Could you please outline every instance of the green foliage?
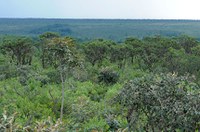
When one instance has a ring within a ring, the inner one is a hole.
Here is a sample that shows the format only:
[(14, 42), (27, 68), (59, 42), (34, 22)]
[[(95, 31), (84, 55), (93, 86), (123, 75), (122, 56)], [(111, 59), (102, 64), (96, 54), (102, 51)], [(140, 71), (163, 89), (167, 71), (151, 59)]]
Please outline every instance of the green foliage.
[(39, 49), (41, 54), (40, 53), (43, 68), (46, 68), (48, 65), (48, 59), (45, 58), (48, 58), (48, 44), (51, 39), (58, 38), (59, 36), (59, 34), (52, 32), (46, 32), (44, 33), (39, 36), (40, 40), (38, 48)]
[(163, 131), (174, 131), (178, 129), (185, 131), (194, 131), (200, 127), (198, 125), (200, 117), (199, 110), (200, 112), (199, 99), (199, 89), (198, 85), (194, 84), (190, 80), (187, 76), (183, 76), (177, 77), (176, 75), (170, 74), (165, 75), (165, 74), (156, 75), (150, 74), (152, 75), (145, 76), (140, 78), (136, 78), (125, 85), (116, 98), (117, 103), (118, 102), (128, 110), (127, 115), (127, 119), (131, 130), (139, 130), (144, 129), (142, 130)]
[(132, 64), (133, 62), (134, 57), (138, 56), (142, 54), (144, 49), (143, 46), (143, 41), (140, 40), (136, 38), (127, 38), (125, 41), (125, 43), (128, 47), (127, 52), (129, 52), (128, 55), (130, 55), (131, 59)]
[(107, 91), (105, 95), (105, 99), (108, 101), (115, 97), (118, 93), (121, 88), (122, 88), (122, 84), (118, 83), (117, 82), (116, 84), (109, 86)]
[(19, 120), (23, 122), (27, 125), (31, 124), (32, 123), (37, 120), (42, 120), (40, 119), (47, 118), (49, 116), (54, 117), (53, 112), (52, 114), (51, 108), (50, 110), (46, 104), (42, 104), (37, 101), (34, 101), (27, 98), (21, 98), (19, 97), (16, 101), (18, 111), (20, 114), (21, 120), (19, 117), (18, 121)]
[(74, 91), (74, 95), (75, 97), (84, 95), (85, 96), (91, 98), (89, 99), (93, 101), (97, 101), (97, 102), (101, 100), (101, 98), (102, 100), (107, 90), (105, 87), (98, 84), (93, 83), (89, 81), (86, 82), (81, 82), (73, 84), (69, 84), (71, 85), (71, 90)]
[(177, 38), (178, 44), (179, 44), (185, 49), (186, 53), (191, 53), (191, 49), (196, 46), (198, 45), (198, 41), (194, 38), (184, 35), (181, 36)]
[(24, 65), (29, 64), (30, 66), (32, 61), (33, 47), (32, 40), (30, 38), (24, 37), (5, 37), (3, 40), (1, 47), (1, 52), (5, 55), (9, 56), (10, 60), (10, 62), (16, 63), (18, 65)]
[(120, 72), (120, 77), (119, 81), (122, 83), (128, 81), (126, 80), (131, 80), (132, 78), (141, 77), (149, 73), (147, 72), (149, 71), (146, 71), (142, 69), (141, 70), (142, 65), (140, 61), (140, 64), (137, 65), (140, 65), (140, 68), (136, 68), (139, 66), (133, 66), (135, 65), (129, 66), (131, 65), (126, 65), (125, 70), (121, 71)]
[(57, 84), (61, 83), (60, 74), (59, 75), (59, 70), (51, 68), (49, 68), (45, 70), (43, 74), (47, 76), (49, 80), (46, 81), (49, 83), (57, 83)]
[(75, 56), (75, 52), (73, 52), (74, 48), (74, 42), (72, 38), (66, 37), (64, 38), (54, 38), (50, 40), (49, 41), (46, 52), (47, 52), (47, 59), (49, 64), (56, 68), (60, 67), (58, 66), (69, 65), (67, 66), (72, 67), (76, 65), (75, 59), (76, 61), (77, 57)]
[(120, 128), (120, 124), (119, 123), (115, 118), (115, 117), (112, 116), (114, 115), (107, 115), (106, 120), (110, 130), (113, 131), (115, 131), (119, 129)]
[(9, 78), (16, 77), (18, 74), (16, 70), (16, 66), (9, 63), (6, 59), (6, 57), (2, 60), (6, 60), (4, 61), (0, 64), (0, 80), (8, 79)]
[(94, 65), (97, 63), (97, 64), (101, 65), (101, 64), (103, 60), (104, 59), (108, 57), (107, 55), (109, 54), (110, 48), (111, 46), (115, 44), (115, 43), (111, 41), (107, 41), (102, 39), (99, 39), (92, 41), (86, 44), (85, 43), (84, 50), (85, 54), (88, 61)]
[(112, 63), (116, 63), (120, 69), (124, 68), (124, 66), (125, 66), (130, 55), (130, 51), (131, 52), (129, 48), (129, 46), (122, 44), (118, 45), (116, 45), (111, 47), (110, 60)]
[(105, 85), (109, 85), (112, 84), (110, 85), (117, 83), (117, 82), (119, 78), (119, 74), (112, 70), (113, 69), (107, 68), (103, 68), (100, 72), (98, 76), (98, 80), (101, 84), (101, 82), (107, 84)]
[(75, 126), (79, 126), (79, 127), (83, 125), (82, 123), (89, 121), (92, 117), (96, 116), (99, 117), (101, 113), (99, 113), (101, 112), (97, 109), (101, 107), (100, 106), (98, 103), (90, 101), (89, 98), (88, 98), (84, 96), (79, 96), (75, 101), (73, 105), (72, 103), (72, 111), (71, 116), (72, 116), (75, 123), (76, 123)]
[(19, 113), (20, 117), (19, 116), (16, 120), (24, 124), (29, 124), (36, 120), (40, 120), (49, 116), (54, 117), (54, 115), (46, 102), (49, 102), (49, 100), (46, 94), (42, 90), (40, 82), (35, 80), (29, 80), (26, 86), (22, 86), (17, 80), (13, 79), (12, 80), (8, 80), (1, 83), (0, 85), (2, 88), (5, 87), (2, 90), (2, 99), (0, 103), (2, 104), (2, 108), (6, 106), (6, 107), (10, 108), (11, 111), (8, 112), (12, 112), (14, 108), (14, 110)]
[(84, 124), (83, 128), (85, 129), (83, 130), (92, 131), (92, 130), (95, 131), (93, 130), (100, 131), (106, 131), (108, 128), (109, 127), (104, 119), (95, 117), (93, 118), (91, 118), (88, 122)]
[(165, 54), (165, 58), (164, 65), (165, 66), (168, 68), (170, 72), (176, 72), (184, 74), (185, 72), (185, 67), (186, 69), (185, 65), (187, 62), (187, 57), (185, 53), (185, 50), (183, 49), (178, 50), (171, 48), (169, 48), (169, 51)]
[(197, 56), (200, 56), (200, 45), (198, 45), (192, 48), (191, 49), (193, 54)]
[(59, 34), (54, 32), (46, 32), (40, 35), (39, 36), (39, 37), (43, 42), (47, 40), (48, 39), (58, 38), (59, 36)]
[[(0, 113), (4, 113), (4, 107), (7, 111), (7, 115), (12, 115), (6, 120), (3, 115), (0, 130), (5, 130), (5, 124), (13, 125), (13, 129), (20, 129), (17, 131), (85, 131), (128, 131), (167, 131), (199, 131), (199, 107), (199, 92), (200, 76), (199, 41), (193, 38), (187, 36), (183, 36), (170, 38), (159, 36), (151, 36), (141, 39), (134, 37), (128, 37), (124, 42), (116, 43), (112, 41), (103, 39), (97, 39), (81, 44), (77, 45), (74, 38), (59, 36), (59, 34), (52, 32), (48, 32), (41, 35), (33, 41), (25, 37), (18, 37), (10, 36), (0, 38), (1, 47), (0, 58)], [(14, 118), (11, 113), (17, 113)], [(29, 49), (33, 52), (27, 53)], [(31, 58), (31, 65), (28, 64)], [(114, 98), (115, 103), (112, 103)]]

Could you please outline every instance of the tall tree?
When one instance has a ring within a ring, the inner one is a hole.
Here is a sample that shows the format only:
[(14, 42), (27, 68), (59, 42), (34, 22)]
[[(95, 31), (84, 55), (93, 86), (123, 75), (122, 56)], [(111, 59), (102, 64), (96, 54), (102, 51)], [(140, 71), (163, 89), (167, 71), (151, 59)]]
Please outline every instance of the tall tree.
[(192, 50), (192, 48), (198, 45), (198, 42), (196, 38), (195, 40), (195, 38), (184, 35), (183, 35), (177, 38), (178, 45), (179, 43), (185, 50), (185, 52), (191, 54)]
[(1, 50), (4, 55), (8, 55), (10, 58), (10, 62), (13, 62), (17, 64), (15, 65), (24, 65), (28, 64), (31, 65), (33, 52), (33, 42), (30, 38), (24, 37), (16, 37), (12, 36), (14, 37), (5, 37), (3, 40), (3, 44), (1, 46)]
[(108, 54), (110, 50), (110, 47), (115, 44), (114, 42), (101, 39), (97, 39), (97, 40), (92, 41), (86, 44), (85, 45), (84, 50), (87, 60), (93, 64), (91, 65), (95, 65), (96, 63), (101, 64), (101, 61), (102, 63), (103, 59), (108, 58), (109, 55)]
[(143, 50), (143, 42), (140, 40), (136, 38), (134, 38), (130, 37), (132, 38), (127, 38), (125, 41), (125, 43), (128, 47), (128, 51), (125, 52), (129, 52), (129, 54), (131, 58), (131, 62), (133, 63), (134, 57), (141, 55), (143, 51), (142, 48)]
[(44, 33), (39, 36), (40, 40), (40, 44), (42, 44), (40, 46), (42, 54), (41, 56), (42, 60), (42, 65), (44, 69), (47, 65), (47, 63), (45, 59), (47, 56), (47, 46), (50, 40), (55, 39), (53, 38), (58, 38), (59, 36), (59, 34), (52, 32), (47, 32), (45, 33)]
[(113, 63), (117, 63), (119, 68), (123, 68), (127, 62), (128, 59), (130, 55), (129, 48), (127, 45), (123, 44), (117, 44), (119, 45), (115, 45), (111, 47), (110, 56), (110, 61)]
[(49, 64), (53, 66), (54, 68), (58, 69), (60, 73), (60, 77), (62, 85), (62, 93), (61, 110), (60, 117), (61, 121), (63, 117), (64, 99), (65, 83), (71, 69), (78, 65), (78, 58), (75, 49), (75, 43), (73, 39), (69, 37), (66, 37), (62, 38), (54, 38), (48, 41), (48, 44), (46, 48), (47, 56), (46, 56)]

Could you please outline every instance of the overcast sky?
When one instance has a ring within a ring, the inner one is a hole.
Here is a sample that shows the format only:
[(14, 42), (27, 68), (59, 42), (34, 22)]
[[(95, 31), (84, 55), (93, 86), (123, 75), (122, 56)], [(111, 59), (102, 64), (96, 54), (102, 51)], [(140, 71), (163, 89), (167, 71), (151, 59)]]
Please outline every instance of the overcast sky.
[(125, 19), (200, 19), (200, 0), (0, 0), (0, 17), (3, 18), (108, 18), (112, 19), (116, 18)]

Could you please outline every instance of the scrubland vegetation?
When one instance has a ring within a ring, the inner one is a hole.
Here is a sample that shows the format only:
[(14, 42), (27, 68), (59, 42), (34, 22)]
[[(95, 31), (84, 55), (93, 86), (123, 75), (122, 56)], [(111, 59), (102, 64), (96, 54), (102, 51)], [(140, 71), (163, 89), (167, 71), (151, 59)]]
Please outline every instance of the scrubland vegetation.
[(47, 32), (40, 35), (35, 39), (25, 36), (8, 36), (1, 37), (0, 46), (0, 114), (0, 131), (48, 132), (85, 131), (151, 131), (155, 132), (160, 131), (200, 131), (200, 42), (196, 39), (190, 36), (182, 35), (175, 37), (168, 37), (156, 36), (140, 38), (130, 37), (124, 41), (119, 43), (111, 40), (103, 39), (96, 39), (86, 42), (80, 42), (71, 37), (63, 36), (53, 32)]

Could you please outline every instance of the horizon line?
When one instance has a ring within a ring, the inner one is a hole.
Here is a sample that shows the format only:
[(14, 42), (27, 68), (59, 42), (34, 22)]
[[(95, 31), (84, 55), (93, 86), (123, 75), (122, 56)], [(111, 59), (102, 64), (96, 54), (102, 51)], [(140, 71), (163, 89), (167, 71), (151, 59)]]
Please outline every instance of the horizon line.
[(178, 19), (174, 18), (61, 18), (57, 17), (59, 18), (54, 17), (50, 18), (52, 17), (0, 17), (0, 19), (53, 19), (68, 20), (66, 19), (71, 20), (174, 20), (179, 21), (177, 20), (188, 21), (200, 21), (200, 19), (185, 19), (179, 18), (181, 19), (177, 18)]

